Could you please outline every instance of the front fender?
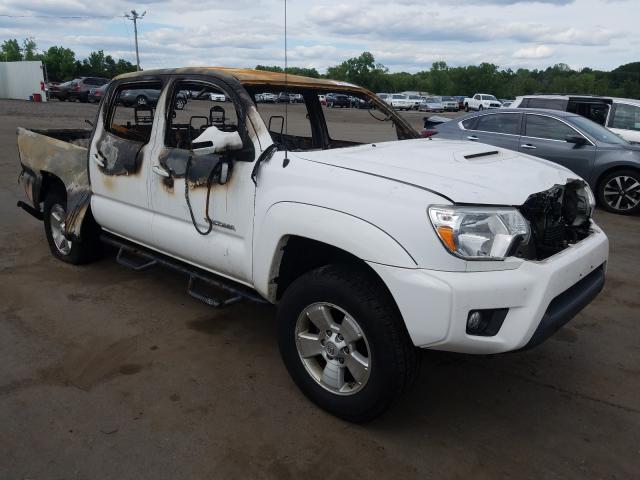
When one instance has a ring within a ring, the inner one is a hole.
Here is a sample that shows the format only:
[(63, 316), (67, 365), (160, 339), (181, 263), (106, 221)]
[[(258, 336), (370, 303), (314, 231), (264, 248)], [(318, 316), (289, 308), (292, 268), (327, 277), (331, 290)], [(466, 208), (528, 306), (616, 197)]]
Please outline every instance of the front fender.
[(280, 202), (271, 206), (256, 229), (254, 237), (254, 288), (266, 297), (271, 299), (270, 285), (272, 278), (276, 275), (282, 255), (282, 249), (288, 236), (294, 235), (318, 241), (341, 249), (365, 261), (405, 268), (417, 268), (417, 262), (401, 244), (388, 233), (370, 222), (348, 213), (333, 209), (310, 204), (291, 202)]

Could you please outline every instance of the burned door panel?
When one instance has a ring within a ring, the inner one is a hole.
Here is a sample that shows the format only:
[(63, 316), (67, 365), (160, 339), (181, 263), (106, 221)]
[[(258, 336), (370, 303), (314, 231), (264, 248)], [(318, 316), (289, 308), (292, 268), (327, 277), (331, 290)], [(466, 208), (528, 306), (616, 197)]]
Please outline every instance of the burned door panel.
[(220, 174), (221, 163), (227, 162), (230, 167), (232, 163), (231, 159), (227, 159), (225, 154), (218, 154), (194, 155), (191, 151), (187, 150), (167, 147), (163, 147), (159, 154), (159, 164), (170, 173), (170, 177), (163, 178), (165, 186), (172, 188), (174, 179), (187, 177), (187, 182), (191, 188), (206, 186), (216, 181)]
[(140, 168), (140, 152), (145, 143), (121, 138), (105, 131), (97, 143), (97, 154), (104, 165), (100, 165), (100, 171), (107, 175), (125, 175), (134, 174), (138, 172)]

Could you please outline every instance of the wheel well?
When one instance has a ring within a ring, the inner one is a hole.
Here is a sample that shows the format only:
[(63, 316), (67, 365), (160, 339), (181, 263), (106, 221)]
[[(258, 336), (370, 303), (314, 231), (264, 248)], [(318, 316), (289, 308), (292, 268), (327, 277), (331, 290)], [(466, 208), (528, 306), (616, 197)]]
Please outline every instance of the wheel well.
[(622, 165), (616, 166), (604, 171), (598, 177), (595, 183), (596, 188), (595, 195), (598, 200), (598, 192), (600, 188), (602, 182), (606, 176), (610, 174), (618, 171), (629, 170), (634, 171), (640, 174), (640, 169), (633, 166)]
[(297, 236), (289, 236), (283, 249), (283, 254), (281, 258), (277, 275), (273, 282), (277, 284), (276, 300), (280, 299), (291, 283), (304, 274), (319, 267), (330, 264), (347, 264), (372, 276), (390, 296), (393, 299), (388, 289), (380, 277), (366, 262), (354, 255), (337, 247), (319, 241)]
[(43, 202), (47, 195), (52, 191), (59, 191), (66, 196), (66, 188), (64, 184), (60, 178), (46, 171), (42, 171), (41, 174), (42, 180), (41, 184), (38, 198), (36, 202), (38, 203)]

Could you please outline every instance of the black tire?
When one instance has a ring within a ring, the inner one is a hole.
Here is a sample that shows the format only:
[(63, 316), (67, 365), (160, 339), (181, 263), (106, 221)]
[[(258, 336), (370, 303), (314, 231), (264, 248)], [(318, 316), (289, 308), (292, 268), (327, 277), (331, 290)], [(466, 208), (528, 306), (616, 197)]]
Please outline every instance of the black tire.
[[(614, 213), (628, 215), (634, 214), (640, 212), (640, 186), (631, 189), (632, 186), (640, 184), (640, 171), (632, 169), (624, 169), (607, 173), (599, 180), (596, 195), (599, 206), (605, 210)], [(616, 190), (624, 194), (615, 193)]]
[[(414, 382), (418, 365), (418, 354), (408, 335), (399, 312), (388, 292), (376, 280), (372, 274), (356, 267), (344, 265), (327, 265), (307, 273), (293, 282), (284, 293), (278, 309), (278, 334), (281, 356), (293, 380), (306, 396), (320, 407), (341, 418), (353, 422), (366, 422), (380, 415)], [(326, 302), (345, 310), (357, 322), (368, 342), (368, 355), (371, 360), (368, 379), (360, 389), (349, 395), (342, 395), (332, 392), (319, 384), (311, 375), (303, 363), (296, 347), (296, 324), (303, 311), (310, 306), (319, 302)]]
[(102, 250), (102, 244), (99, 239), (100, 228), (95, 222), (89, 212), (85, 218), (82, 228), (80, 240), (68, 240), (70, 245), (70, 249), (67, 253), (57, 245), (54, 239), (54, 233), (52, 229), (52, 212), (58, 206), (66, 213), (66, 193), (61, 189), (57, 188), (49, 192), (44, 201), (44, 224), (46, 237), (53, 256), (67, 263), (78, 265), (88, 263), (100, 257)]
[(468, 104), (465, 104), (464, 107), (465, 112), (469, 112), (469, 108)]

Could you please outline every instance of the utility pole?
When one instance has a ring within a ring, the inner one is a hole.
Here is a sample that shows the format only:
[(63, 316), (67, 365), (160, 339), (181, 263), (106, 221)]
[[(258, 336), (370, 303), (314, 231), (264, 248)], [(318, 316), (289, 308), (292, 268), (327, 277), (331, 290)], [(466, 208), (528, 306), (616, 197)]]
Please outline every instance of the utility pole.
[(136, 59), (137, 71), (141, 70), (140, 69), (139, 51), (138, 44), (137, 21), (142, 19), (145, 16), (146, 12), (145, 10), (140, 16), (134, 8), (130, 13), (125, 13), (124, 16), (128, 19), (133, 21), (134, 25), (135, 45), (136, 55)]

